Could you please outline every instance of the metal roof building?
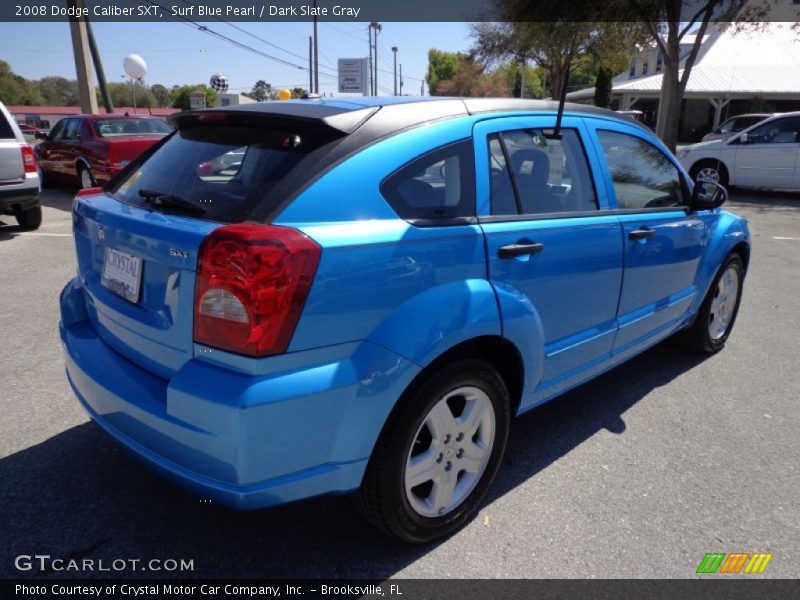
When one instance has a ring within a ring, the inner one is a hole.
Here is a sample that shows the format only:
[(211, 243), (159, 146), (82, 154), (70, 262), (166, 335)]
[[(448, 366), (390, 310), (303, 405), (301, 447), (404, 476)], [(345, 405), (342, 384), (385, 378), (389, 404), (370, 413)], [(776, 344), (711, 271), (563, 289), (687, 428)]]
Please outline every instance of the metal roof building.
[[(757, 24), (717, 23), (709, 26), (696, 61), (691, 71), (684, 96), (686, 102), (682, 116), (681, 129), (684, 138), (691, 137), (691, 133), (717, 126), (726, 117), (750, 111), (768, 112), (800, 109), (800, 27), (794, 22), (773, 22)], [(661, 88), (663, 66), (659, 51), (654, 47), (634, 54), (630, 71), (612, 79), (612, 95), (619, 103), (619, 109), (638, 109), (654, 120)], [(568, 100), (580, 102), (592, 102), (594, 87), (569, 93)], [(694, 36), (687, 35), (681, 46), (682, 58), (680, 71), (694, 41)]]

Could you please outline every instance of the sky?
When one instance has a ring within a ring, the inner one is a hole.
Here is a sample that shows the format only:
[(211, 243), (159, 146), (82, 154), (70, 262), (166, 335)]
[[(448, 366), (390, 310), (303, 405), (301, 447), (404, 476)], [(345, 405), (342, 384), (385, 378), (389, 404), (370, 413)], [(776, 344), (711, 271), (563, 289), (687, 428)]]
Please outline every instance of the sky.
[[(261, 78), (276, 87), (308, 87), (308, 71), (265, 58), (183, 23), (100, 23), (92, 24), (108, 82), (125, 80), (122, 64), (126, 54), (137, 53), (145, 59), (148, 69), (144, 82), (149, 85), (159, 83), (167, 86), (208, 82), (212, 74), (221, 73), (228, 77), (231, 92), (247, 92)], [(392, 95), (393, 65), (391, 47), (398, 46), (397, 62), (403, 65), (404, 93), (417, 96), (427, 68), (427, 52), (431, 47), (451, 51), (465, 51), (470, 47), (469, 23), (384, 23), (378, 38), (379, 73), (378, 80), (381, 95)], [(2, 22), (0, 26), (0, 59), (8, 62), (15, 73), (31, 79), (52, 75), (76, 78), (68, 23), (14, 23)], [(313, 32), (311, 23), (240, 22), (228, 23), (210, 21), (202, 24), (212, 30), (259, 51), (304, 67), (308, 64), (308, 37)], [(338, 58), (357, 58), (368, 56), (367, 24), (355, 22), (320, 23), (318, 27), (320, 74), (320, 92), (337, 95), (336, 66)]]

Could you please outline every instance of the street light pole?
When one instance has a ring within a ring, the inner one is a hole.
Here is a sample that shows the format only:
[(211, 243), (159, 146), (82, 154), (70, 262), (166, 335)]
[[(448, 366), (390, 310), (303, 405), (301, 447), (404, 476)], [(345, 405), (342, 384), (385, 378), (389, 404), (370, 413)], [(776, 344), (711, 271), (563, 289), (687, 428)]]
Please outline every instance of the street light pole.
[(400, 64), (399, 67), (399, 83), (400, 95), (402, 96), (403, 83), (402, 68), (402, 64)]
[(394, 96), (398, 96), (397, 83), (397, 53), (398, 49), (395, 45), (391, 49), (393, 53), (394, 65), (394, 71), (393, 75), (394, 85)]

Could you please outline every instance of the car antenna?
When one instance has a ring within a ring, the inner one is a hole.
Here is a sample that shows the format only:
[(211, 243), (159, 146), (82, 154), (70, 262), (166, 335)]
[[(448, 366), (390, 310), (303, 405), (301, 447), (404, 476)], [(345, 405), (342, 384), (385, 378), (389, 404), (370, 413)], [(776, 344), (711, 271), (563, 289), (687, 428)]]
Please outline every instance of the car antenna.
[(545, 136), (548, 139), (561, 139), (560, 130), (565, 105), (571, 67), (580, 24), (576, 22), (572, 41), (565, 66), (565, 77), (560, 92), (559, 103), (555, 127), (552, 133)]

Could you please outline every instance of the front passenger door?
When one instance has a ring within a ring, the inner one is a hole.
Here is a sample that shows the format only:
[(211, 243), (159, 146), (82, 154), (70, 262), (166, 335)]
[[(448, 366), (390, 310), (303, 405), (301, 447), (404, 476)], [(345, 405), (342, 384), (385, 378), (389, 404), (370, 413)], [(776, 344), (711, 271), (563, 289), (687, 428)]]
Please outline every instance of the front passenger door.
[(735, 181), (737, 185), (752, 187), (781, 188), (792, 188), (796, 176), (795, 169), (800, 149), (800, 117), (785, 117), (772, 120), (749, 131), (747, 144), (743, 144), (738, 139), (734, 142), (736, 150), (735, 157)]
[(687, 312), (698, 291), (695, 280), (706, 237), (704, 220), (688, 210), (688, 190), (681, 172), (665, 153), (631, 127), (627, 132), (597, 129), (596, 133), (609, 173), (623, 232), (625, 270), (617, 317), (619, 328), (613, 351), (615, 355), (629, 353), (670, 333), (684, 320)]

